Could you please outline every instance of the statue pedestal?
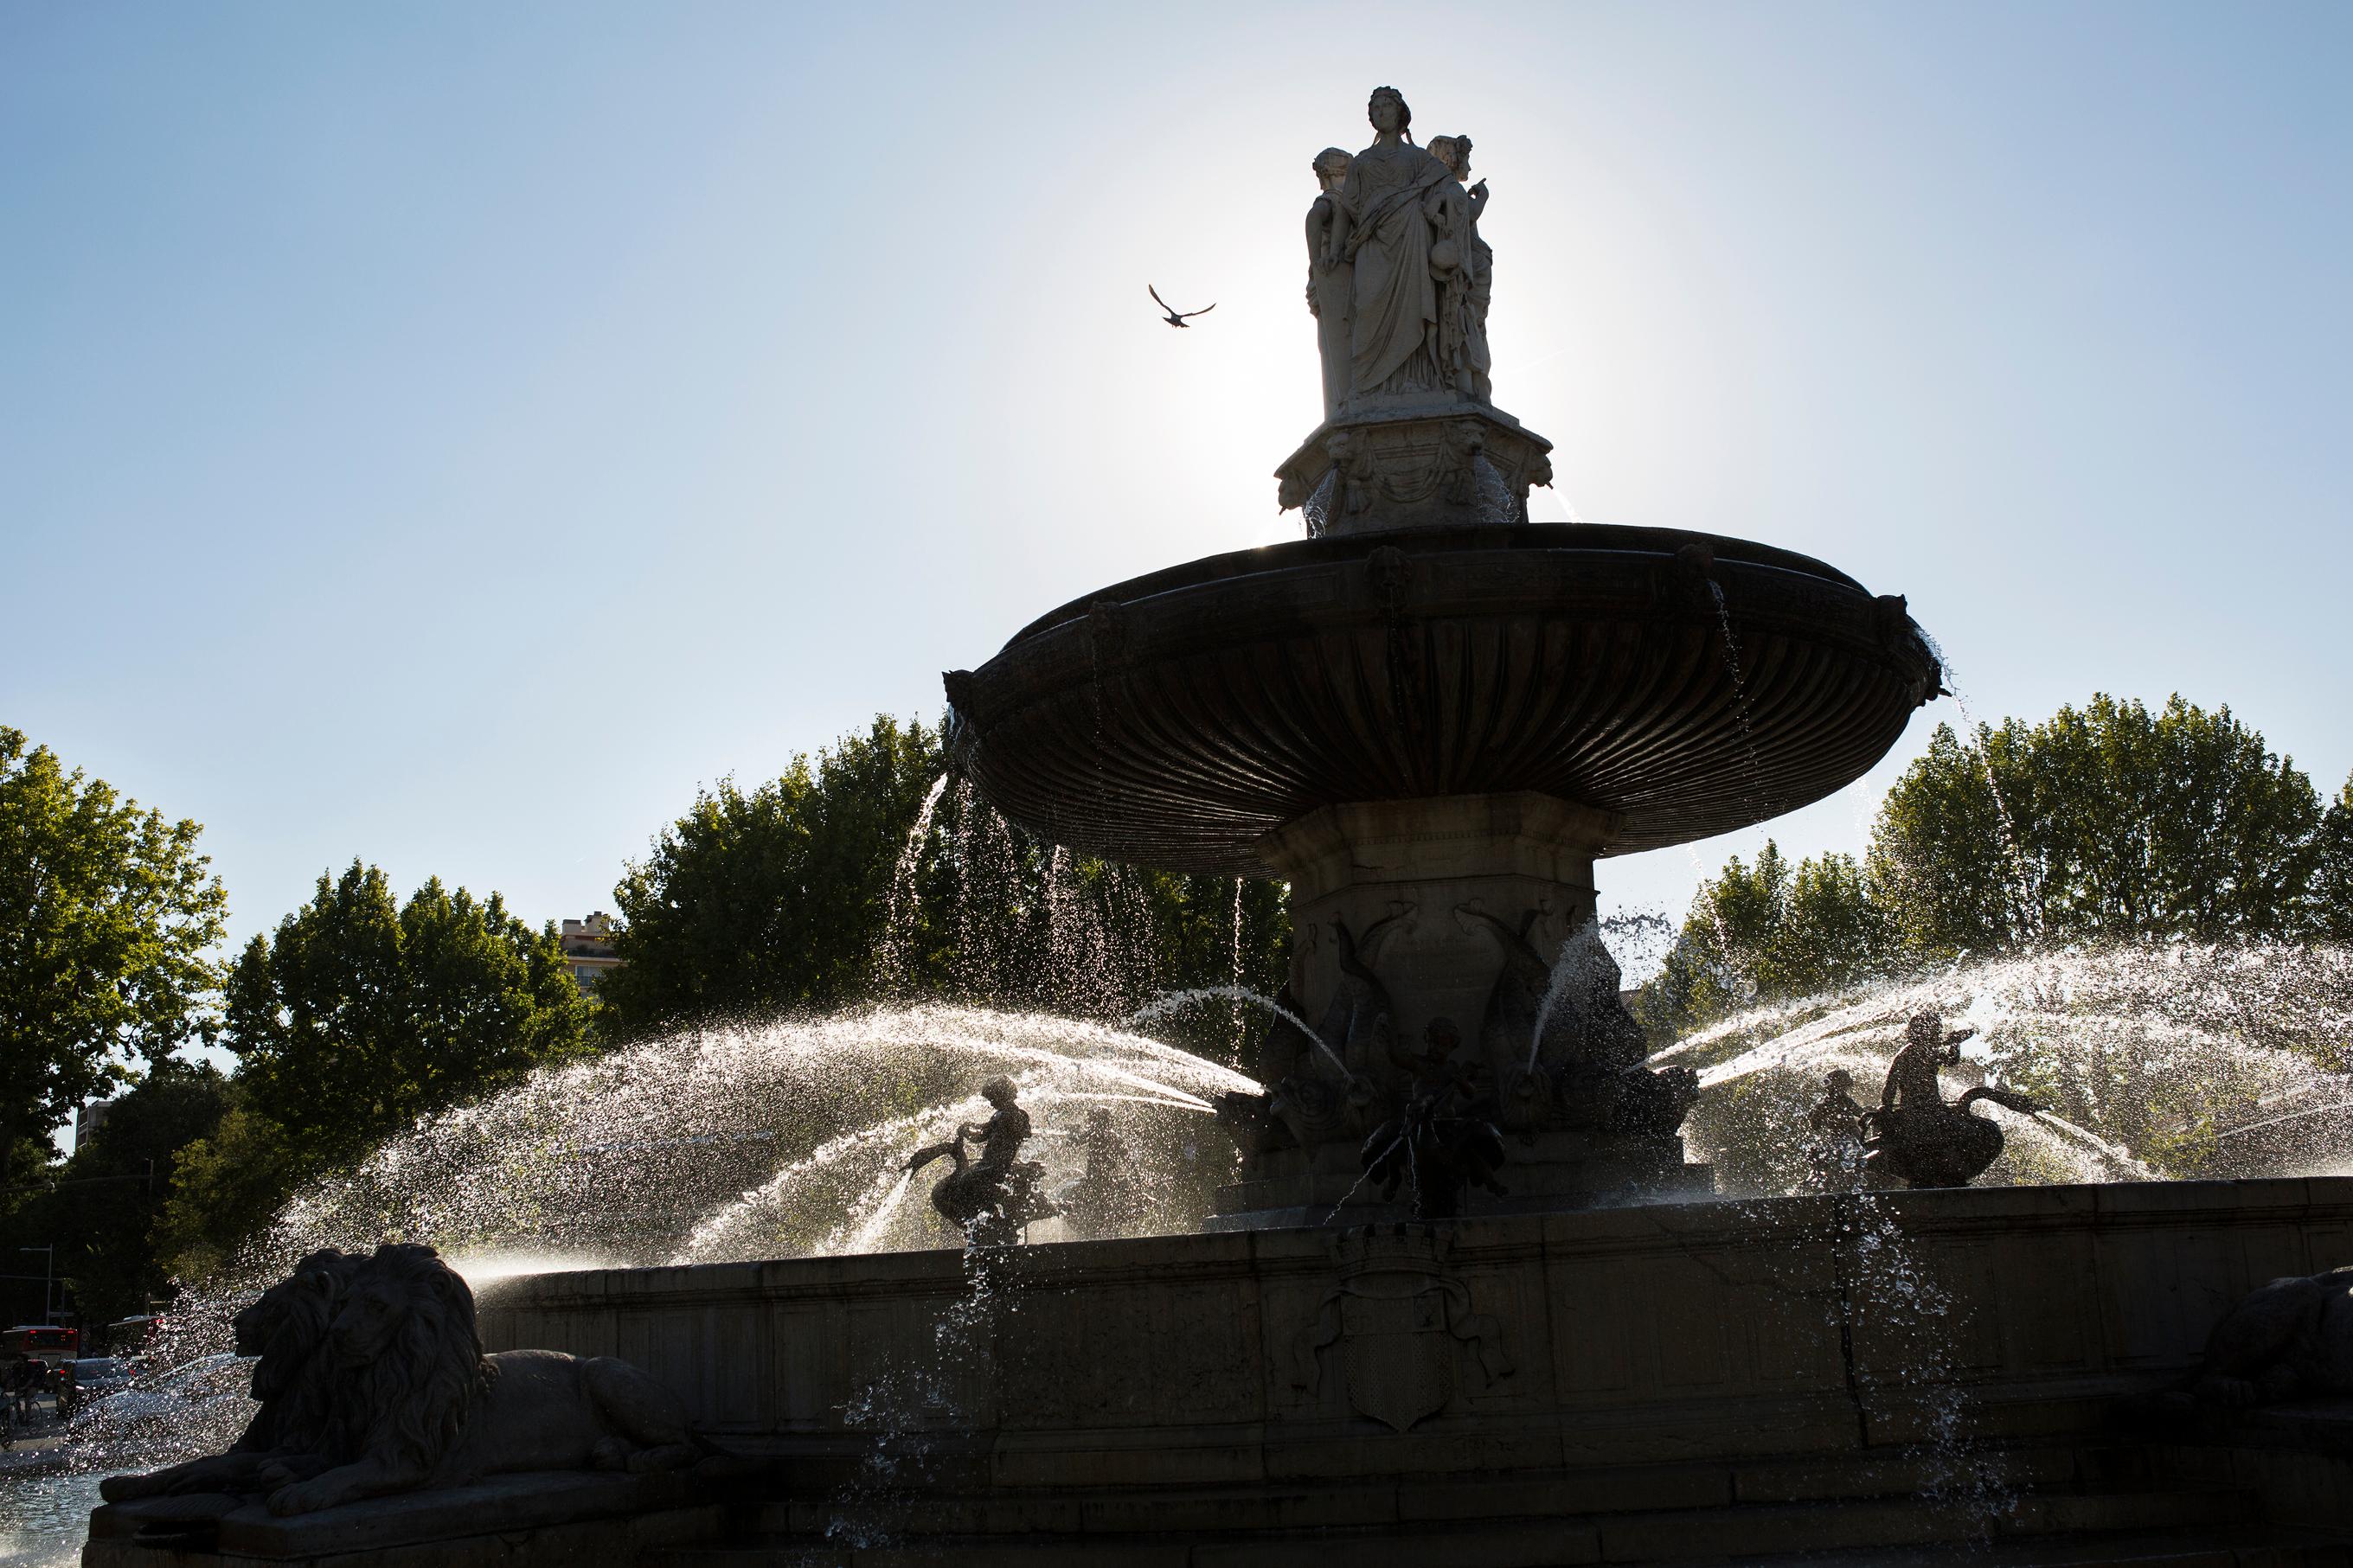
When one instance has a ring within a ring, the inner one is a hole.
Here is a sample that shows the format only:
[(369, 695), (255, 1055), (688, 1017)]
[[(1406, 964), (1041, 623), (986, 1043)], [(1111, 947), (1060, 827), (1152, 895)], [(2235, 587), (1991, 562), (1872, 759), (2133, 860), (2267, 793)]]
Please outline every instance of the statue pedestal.
[[(1467, 1047), (1493, 1047), (1487, 1064), (1498, 1073), (1526, 1057), (1529, 1039), (1482, 1038), (1485, 1010), (1506, 954), (1493, 921), (1506, 922), (1548, 970), (1567, 940), (1596, 915), (1593, 861), (1616, 826), (1611, 816), (1546, 794), (1518, 792), (1350, 804), (1324, 808), (1279, 828), (1261, 842), (1261, 857), (1289, 881), (1293, 937), (1290, 988), (1303, 1017), (1320, 1023), (1347, 982), (1343, 943), (1356, 946), (1356, 959), (1377, 972), (1393, 1006), (1396, 1038), (1411, 1047), (1434, 1016), (1449, 1017), (1460, 1027)], [(1350, 1063), (1354, 1071), (1384, 1071), (1384, 1063)]]
[(1469, 1194), (1471, 1213), (1506, 1213), (1581, 1207), (1644, 1196), (1704, 1194), (1712, 1189), (1705, 1168), (1686, 1166), (1675, 1128), (1686, 1105), (1673, 1079), (1641, 1068), (1648, 1046), (1620, 996), (1618, 971), (1590, 927), (1596, 905), (1591, 866), (1620, 826), (1612, 816), (1546, 794), (1519, 792), (1340, 805), (1315, 811), (1266, 836), (1259, 851), (1290, 882), (1293, 945), (1286, 1002), (1314, 1034), (1278, 1022), (1263, 1044), (1257, 1076), (1271, 1089), (1263, 1121), (1244, 1134), (1241, 1178), (1220, 1194), (1219, 1229), (1325, 1223), (1345, 1203), (1340, 1223), (1389, 1217), (1404, 1211), (1360, 1178), (1366, 1139), (1398, 1115), (1416, 1091), (1415, 1058), (1448, 1024), (1460, 1043), (1448, 1059), (1469, 1075), (1471, 1113), (1504, 1130), (1504, 1195)]
[(1276, 471), (1281, 509), (1305, 508), (1312, 536), (1337, 535), (1401, 529), (1526, 523), (1528, 489), (1551, 482), (1550, 444), (1498, 409), (1449, 394), (1424, 397), (1359, 400), (1320, 426)]

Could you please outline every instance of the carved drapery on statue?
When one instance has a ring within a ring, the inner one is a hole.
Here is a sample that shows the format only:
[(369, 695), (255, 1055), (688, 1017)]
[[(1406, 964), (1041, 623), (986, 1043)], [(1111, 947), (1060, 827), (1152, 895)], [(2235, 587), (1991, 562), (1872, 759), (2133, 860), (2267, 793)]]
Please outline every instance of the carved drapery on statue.
[(1439, 321), (1439, 290), (1431, 268), (1432, 224), (1425, 201), (1448, 176), (1444, 168), (1424, 150), (1409, 144), (1377, 142), (1355, 157), (1341, 190), (1341, 204), (1349, 220), (1344, 258), (1353, 266), (1351, 396), (1438, 391), (1442, 384), (1434, 349), (1434, 331)]

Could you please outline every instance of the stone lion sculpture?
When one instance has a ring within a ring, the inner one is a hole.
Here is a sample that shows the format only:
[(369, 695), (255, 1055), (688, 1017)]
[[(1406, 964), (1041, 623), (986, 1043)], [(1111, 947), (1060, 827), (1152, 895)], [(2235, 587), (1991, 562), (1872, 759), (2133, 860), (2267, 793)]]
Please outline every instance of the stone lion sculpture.
[(177, 1493), (250, 1491), (262, 1488), (264, 1467), (282, 1466), (290, 1473), (334, 1444), (333, 1358), (321, 1354), (353, 1272), (362, 1261), (329, 1247), (303, 1257), (289, 1278), (271, 1287), (233, 1319), (234, 1347), (237, 1354), (259, 1357), (251, 1376), (250, 1394), (263, 1406), (228, 1451), (145, 1474), (108, 1477), (100, 1492), (109, 1502)]
[(277, 1325), (291, 1381), (284, 1391), (257, 1365), (254, 1391), (264, 1409), (230, 1453), (147, 1475), (112, 1478), (103, 1492), (110, 1501), (177, 1491), (264, 1492), (274, 1514), (305, 1513), (380, 1495), (461, 1484), (491, 1474), (570, 1469), (651, 1470), (689, 1468), (717, 1451), (691, 1433), (681, 1403), (647, 1375), (623, 1361), (533, 1350), (483, 1354), (470, 1289), (429, 1246), (388, 1243), (364, 1260), (315, 1253), (304, 1266), (332, 1256), (336, 1267), (305, 1267), (247, 1310), (259, 1316), (249, 1342), (240, 1313), (239, 1345), (264, 1341), (263, 1321)]
[(2277, 1279), (2251, 1293), (2224, 1316), (2210, 1335), (2201, 1369), (2190, 1392), (2200, 1400), (2243, 1407), (2310, 1394), (2353, 1394), (2353, 1266), (2315, 1275)]

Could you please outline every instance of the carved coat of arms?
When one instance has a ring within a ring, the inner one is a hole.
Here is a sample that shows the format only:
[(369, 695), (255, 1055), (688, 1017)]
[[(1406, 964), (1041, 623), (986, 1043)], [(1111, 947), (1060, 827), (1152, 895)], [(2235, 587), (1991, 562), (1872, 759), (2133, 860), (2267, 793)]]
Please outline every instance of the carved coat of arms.
[(1514, 1370), (1499, 1323), (1490, 1315), (1472, 1312), (1468, 1289), (1446, 1266), (1447, 1235), (1432, 1226), (1401, 1225), (1347, 1232), (1335, 1241), (1332, 1251), (1341, 1278), (1294, 1343), (1293, 1384), (1312, 1394), (1320, 1391), (1327, 1352), (1335, 1346), (1351, 1407), (1401, 1432), (1444, 1410), (1455, 1396), (1459, 1366), (1468, 1357), (1488, 1385)]

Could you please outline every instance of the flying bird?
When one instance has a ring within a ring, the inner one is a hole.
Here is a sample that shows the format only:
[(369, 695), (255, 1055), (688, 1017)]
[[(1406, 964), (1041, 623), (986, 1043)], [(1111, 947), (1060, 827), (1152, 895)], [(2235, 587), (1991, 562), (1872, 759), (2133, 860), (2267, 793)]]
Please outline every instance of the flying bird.
[(1166, 323), (1175, 328), (1187, 328), (1188, 317), (1205, 314), (1216, 308), (1215, 304), (1189, 312), (1177, 313), (1157, 295), (1156, 289), (1148, 284), (1147, 289), (1155, 302), (1163, 310), (1166, 312)]

